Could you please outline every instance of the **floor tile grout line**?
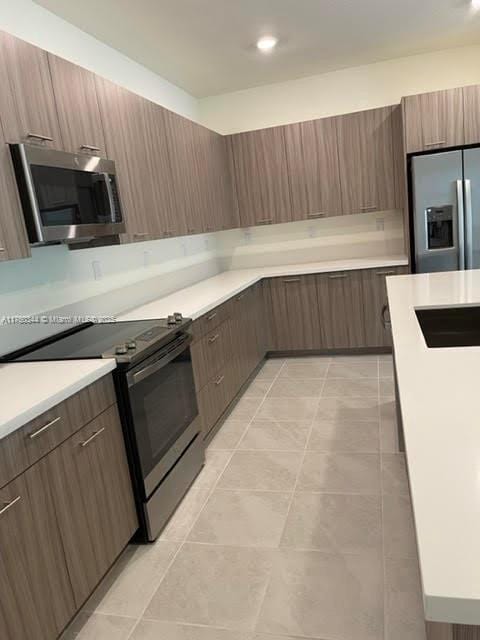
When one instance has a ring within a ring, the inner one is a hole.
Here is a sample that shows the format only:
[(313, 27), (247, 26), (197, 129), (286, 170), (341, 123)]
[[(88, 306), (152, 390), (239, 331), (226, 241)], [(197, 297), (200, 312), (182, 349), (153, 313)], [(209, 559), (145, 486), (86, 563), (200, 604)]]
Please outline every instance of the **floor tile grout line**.
[(381, 536), (382, 534), (381, 549), (382, 575), (383, 591), (382, 595), (383, 611), (383, 635), (386, 639), (387, 629), (386, 596), (386, 573), (385, 544), (384, 513), (383, 468), (382, 451), (381, 440), (382, 436), (381, 421), (381, 405), (380, 382), (380, 358), (378, 358), (377, 367), (378, 365), (378, 431), (380, 450), (380, 454), (379, 459), (380, 467), (379, 471), (380, 475), (380, 502), (381, 524)]

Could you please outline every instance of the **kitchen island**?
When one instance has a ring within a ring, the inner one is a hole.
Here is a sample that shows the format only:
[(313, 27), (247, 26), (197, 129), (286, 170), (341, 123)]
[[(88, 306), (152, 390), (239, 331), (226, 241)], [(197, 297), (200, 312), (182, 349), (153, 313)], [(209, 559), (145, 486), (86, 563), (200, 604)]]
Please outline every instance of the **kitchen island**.
[(423, 589), (424, 606), (429, 640), (480, 639), (480, 429), (478, 425), (480, 362), (480, 347), (442, 348), (428, 348), (415, 313), (415, 308), (480, 305), (480, 270), (427, 274), (407, 275), (386, 279), (392, 326), (398, 398), (405, 446)]

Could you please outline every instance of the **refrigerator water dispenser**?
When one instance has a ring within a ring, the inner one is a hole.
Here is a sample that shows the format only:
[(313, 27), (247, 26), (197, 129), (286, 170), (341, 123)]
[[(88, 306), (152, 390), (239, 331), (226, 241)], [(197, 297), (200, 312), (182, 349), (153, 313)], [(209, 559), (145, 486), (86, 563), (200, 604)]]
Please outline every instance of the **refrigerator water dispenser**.
[(430, 207), (425, 210), (426, 220), (426, 228), (427, 250), (434, 250), (450, 248), (454, 247), (454, 237), (453, 206), (449, 205), (445, 205), (440, 207)]

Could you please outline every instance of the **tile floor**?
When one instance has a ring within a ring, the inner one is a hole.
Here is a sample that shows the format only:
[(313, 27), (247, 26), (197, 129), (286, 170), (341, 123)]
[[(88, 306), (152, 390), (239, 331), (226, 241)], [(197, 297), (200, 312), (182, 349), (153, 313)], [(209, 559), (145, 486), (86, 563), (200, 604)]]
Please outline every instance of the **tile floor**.
[(398, 452), (390, 356), (277, 358), (266, 362), (207, 450), (207, 464), (158, 541), (150, 546), (130, 547), (64, 635), (64, 640), (289, 640), (308, 637), (323, 640), (424, 640), (423, 616), (412, 517), (403, 455)]

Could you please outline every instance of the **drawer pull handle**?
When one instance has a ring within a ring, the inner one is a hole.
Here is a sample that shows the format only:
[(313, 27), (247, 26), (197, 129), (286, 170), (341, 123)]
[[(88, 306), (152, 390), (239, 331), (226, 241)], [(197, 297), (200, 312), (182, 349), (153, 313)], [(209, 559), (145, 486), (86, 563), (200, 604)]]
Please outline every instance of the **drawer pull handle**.
[(307, 214), (307, 218), (319, 218), (324, 217), (328, 214), (325, 212), (319, 212), (315, 213), (311, 213)]
[(143, 237), (147, 237), (149, 235), (148, 232), (134, 232), (133, 236), (137, 238)]
[(89, 444), (95, 439), (102, 433), (105, 431), (105, 427), (102, 427), (102, 428), (95, 432), (86, 440), (80, 443), (80, 447), (85, 447)]
[(218, 386), (223, 382), (225, 376), (223, 375), (215, 381), (215, 385)]
[(41, 141), (46, 141), (53, 142), (53, 138), (49, 136), (45, 136), (45, 135), (28, 132), (26, 137), (29, 138)]
[(193, 234), (197, 231), (196, 230), (195, 228), (188, 228), (187, 231), (188, 233)]
[(32, 440), (36, 438), (48, 429), (61, 420), (61, 417), (59, 416), (49, 422), (37, 430), (31, 433), (30, 433), (28, 437)]
[(173, 236), (173, 232), (170, 230), (166, 230), (163, 232), (163, 236), (166, 237), (171, 237)]
[(243, 293), (237, 297), (236, 300), (239, 301), (240, 301), (245, 297), (246, 293)]
[(0, 252), (4, 252), (7, 250), (3, 247), (0, 247)]
[(207, 321), (211, 321), (212, 320), (217, 316), (217, 312), (215, 312), (213, 313), (208, 316), (207, 317)]
[(209, 344), (212, 344), (220, 337), (219, 334), (215, 334), (215, 335), (209, 338), (208, 341)]
[(425, 146), (434, 146), (439, 145), (446, 144), (446, 141), (444, 140), (437, 140), (439, 141), (425, 142)]
[(340, 274), (336, 275), (328, 275), (329, 279), (343, 279), (347, 278), (347, 274)]
[(378, 206), (376, 205), (371, 205), (367, 206), (362, 206), (361, 205), (360, 210), (366, 212), (370, 211), (374, 211), (378, 209)]
[(3, 508), (0, 509), (0, 515), (2, 515), (6, 512), (18, 502), (21, 500), (21, 496), (17, 496), (16, 498), (8, 502), (4, 502), (3, 504)]
[(98, 146), (86, 144), (82, 144), (80, 147), (80, 149), (84, 150), (100, 152), (100, 148)]
[(377, 277), (378, 276), (382, 276), (395, 275), (395, 271), (393, 270), (387, 270), (385, 271), (380, 271), (376, 272)]
[(297, 283), (301, 281), (301, 279), (299, 278), (293, 278), (289, 279), (284, 279), (283, 282), (286, 283)]
[(389, 310), (387, 303), (382, 307), (381, 314), (381, 320), (383, 328), (387, 330), (387, 329), (391, 328), (391, 322), (387, 317), (387, 313)]
[(270, 224), (273, 222), (273, 218), (263, 218), (265, 219), (261, 219), (257, 220), (257, 224)]

